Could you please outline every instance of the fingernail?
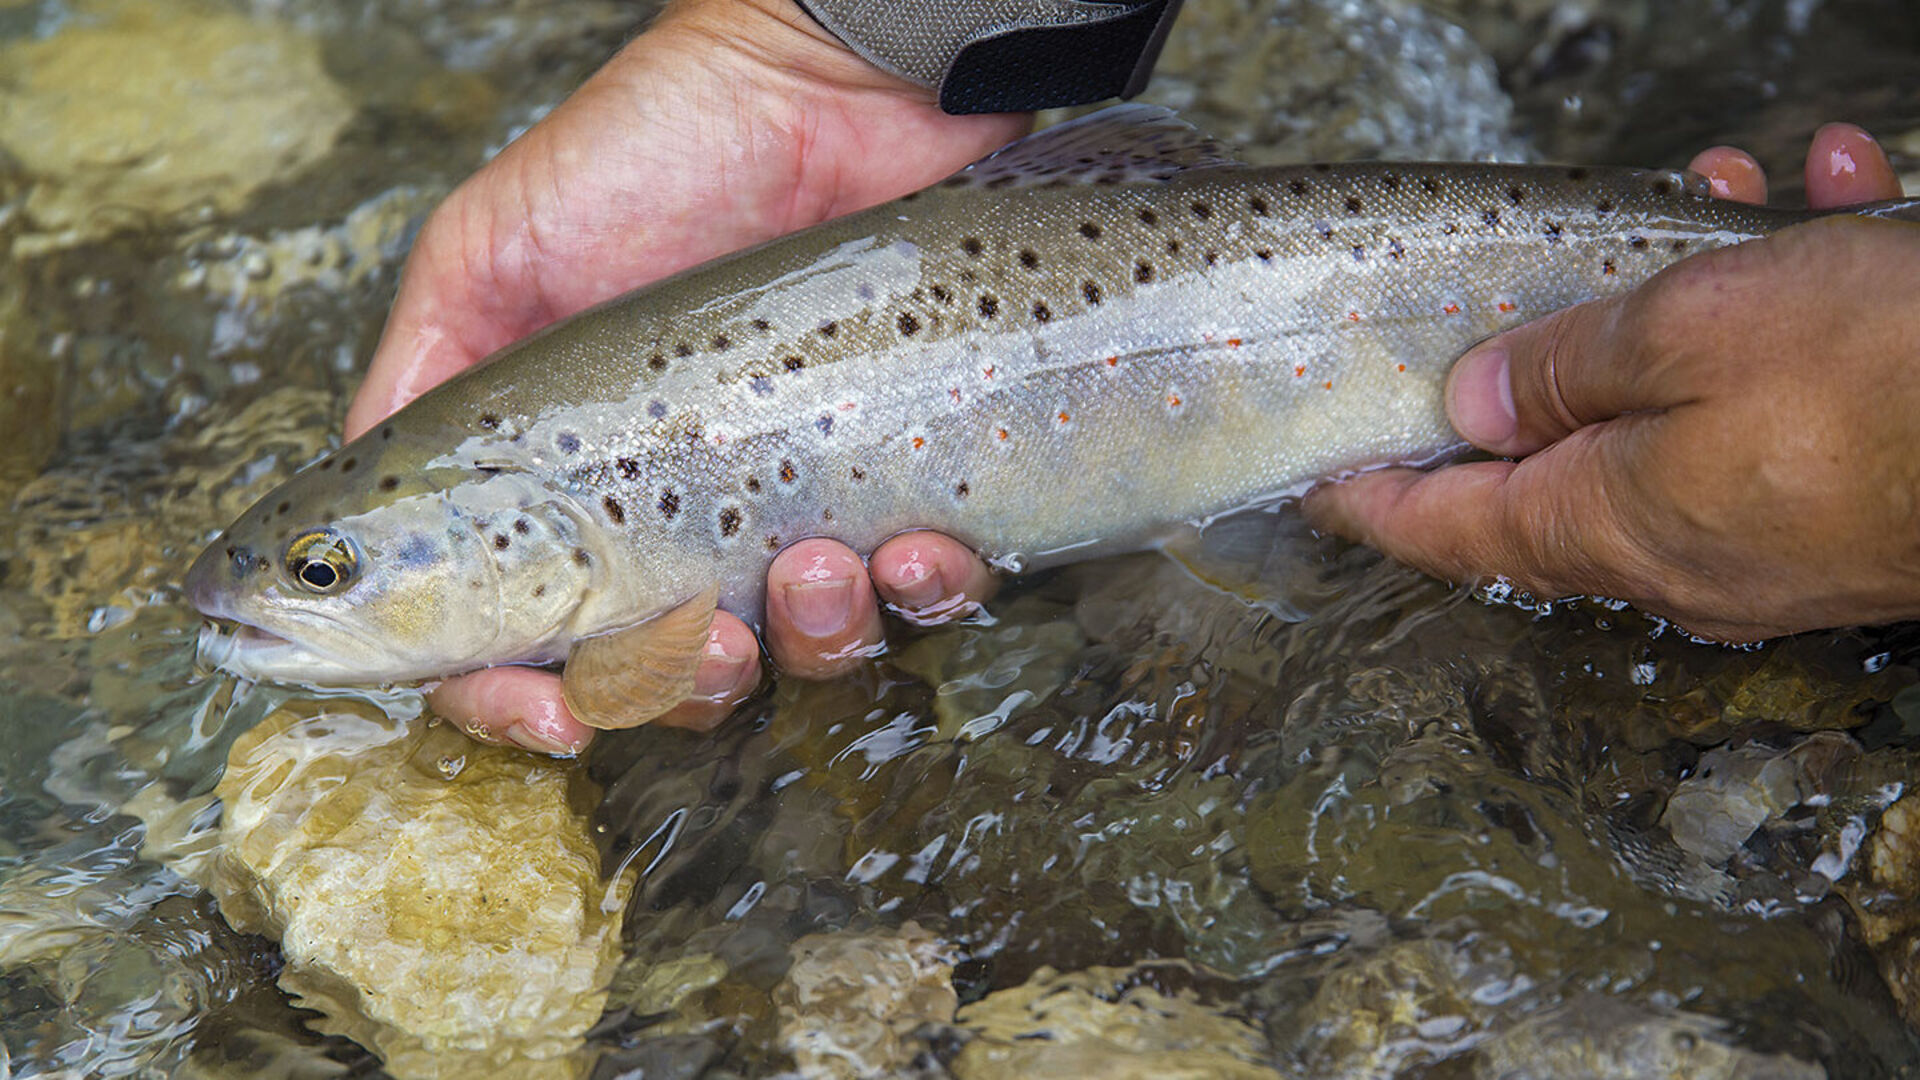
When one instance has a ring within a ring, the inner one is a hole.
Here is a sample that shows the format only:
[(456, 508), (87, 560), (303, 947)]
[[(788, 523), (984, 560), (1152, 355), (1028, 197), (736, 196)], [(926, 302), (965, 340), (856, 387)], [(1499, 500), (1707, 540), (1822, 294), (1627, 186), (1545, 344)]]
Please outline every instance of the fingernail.
[(521, 722), (515, 722), (506, 729), (505, 736), (516, 745), (535, 752), (557, 756), (576, 756), (583, 748), (584, 744), (570, 744), (556, 737)]
[(710, 639), (705, 654), (705, 659), (697, 669), (694, 691), (696, 696), (712, 699), (732, 691), (738, 684), (742, 670), (748, 661), (747, 656), (736, 656), (727, 651), (725, 642), (717, 636)]
[(809, 637), (820, 638), (834, 635), (844, 630), (850, 621), (852, 602), (852, 583), (844, 578), (830, 578), (826, 580), (799, 582), (785, 586), (784, 593), (788, 615), (796, 629)]
[(1458, 361), (1448, 384), (1447, 403), (1449, 418), (1458, 432), (1469, 441), (1483, 448), (1497, 449), (1512, 441), (1517, 434), (1518, 420), (1513, 393), (1508, 350), (1496, 344), (1485, 344), (1470, 351)]
[(948, 591), (938, 567), (916, 560), (905, 565), (903, 578), (894, 582), (895, 605), (910, 610), (918, 610), (932, 607), (948, 597)]

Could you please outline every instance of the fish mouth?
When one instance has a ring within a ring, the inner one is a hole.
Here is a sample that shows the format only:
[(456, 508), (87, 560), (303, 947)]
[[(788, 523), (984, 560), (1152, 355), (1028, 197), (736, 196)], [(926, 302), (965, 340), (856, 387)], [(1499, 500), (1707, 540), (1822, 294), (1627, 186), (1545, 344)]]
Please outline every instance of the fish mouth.
[(221, 669), (246, 679), (303, 682), (324, 677), (344, 666), (296, 642), (251, 624), (209, 620), (202, 625), (196, 644), (197, 663), (208, 670)]

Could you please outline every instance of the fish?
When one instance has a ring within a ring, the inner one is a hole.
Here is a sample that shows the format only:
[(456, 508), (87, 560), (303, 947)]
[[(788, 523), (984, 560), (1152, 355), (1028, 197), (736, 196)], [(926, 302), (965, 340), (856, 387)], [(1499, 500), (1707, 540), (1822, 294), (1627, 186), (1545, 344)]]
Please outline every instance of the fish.
[[(500, 664), (563, 665), (566, 701), (585, 724), (612, 728), (646, 721), (685, 697), (717, 607), (757, 623), (768, 562), (793, 541), (826, 534), (865, 552), (908, 528), (933, 528), (960, 538), (997, 568), (1016, 573), (1121, 551), (1170, 546), (1220, 517), (1294, 496), (1321, 479), (1388, 464), (1433, 464), (1463, 446), (1446, 419), (1441, 392), (1451, 363), (1476, 341), (1535, 316), (1630, 289), (1685, 256), (1766, 235), (1818, 215), (1713, 200), (1702, 178), (1678, 171), (1526, 165), (1378, 163), (1255, 168), (1162, 108), (1124, 105), (1026, 137), (930, 188), (703, 265), (592, 308), (503, 349), (298, 473), (235, 520), (190, 566), (184, 593), (213, 622), (201, 637), (202, 658), (243, 677), (321, 686), (415, 683)], [(1912, 217), (1914, 200), (1867, 211)]]

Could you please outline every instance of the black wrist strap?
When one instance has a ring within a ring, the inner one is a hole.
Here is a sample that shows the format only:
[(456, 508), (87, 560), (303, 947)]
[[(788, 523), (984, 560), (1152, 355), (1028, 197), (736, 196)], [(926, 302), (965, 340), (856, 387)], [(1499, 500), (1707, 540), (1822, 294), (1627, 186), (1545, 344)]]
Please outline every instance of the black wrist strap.
[(1115, 96), (1130, 97), (1144, 87), (1182, 0), (952, 0), (914, 3), (895, 0), (797, 0), (810, 16), (859, 54), (884, 69), (921, 84), (938, 87), (940, 108), (952, 114), (1022, 111), (1087, 103)]

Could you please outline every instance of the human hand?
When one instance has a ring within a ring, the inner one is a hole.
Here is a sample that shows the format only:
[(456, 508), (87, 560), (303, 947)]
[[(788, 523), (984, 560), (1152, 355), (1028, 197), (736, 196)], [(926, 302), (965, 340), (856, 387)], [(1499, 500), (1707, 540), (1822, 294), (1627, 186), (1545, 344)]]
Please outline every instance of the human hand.
[[(347, 414), (346, 435), (353, 438), (418, 394), (551, 321), (691, 265), (922, 188), (1020, 135), (1027, 123), (1021, 116), (946, 116), (930, 92), (877, 70), (821, 30), (788, 0), (686, 0), (673, 6), (561, 105), (451, 194), (420, 232), (374, 361)], [(881, 641), (876, 594), (898, 608), (931, 619), (967, 610), (991, 591), (991, 576), (963, 545), (946, 537), (917, 533), (895, 538), (873, 553), (870, 573), (851, 550), (829, 540), (803, 541), (779, 555), (769, 572), (768, 648), (783, 670), (822, 678), (855, 664)], [(576, 752), (592, 737), (565, 709), (557, 676), (533, 669), (502, 667), (448, 680), (430, 696), (435, 711), (481, 739), (504, 739), (544, 752)], [(695, 698), (659, 722), (705, 728), (717, 723), (760, 679), (759, 649), (749, 628), (723, 612), (715, 618)]]
[[(1887, 621), (1920, 615), (1920, 307), (1911, 284), (1920, 278), (1920, 225), (1837, 217), (1790, 228), (1770, 238), (1685, 259), (1627, 295), (1577, 306), (1503, 333), (1467, 352), (1446, 386), (1449, 418), (1464, 437), (1483, 450), (1518, 459), (1370, 473), (1308, 494), (1309, 519), (1443, 578), (1469, 582), (1499, 574), (1540, 598), (1590, 593), (1623, 599), (1708, 638), (1742, 641), (1822, 627)], [(1859, 128), (1831, 124), (1816, 133), (1806, 166), (1808, 197), (1816, 209), (1900, 196), (1900, 187), (1881, 149)], [(1764, 200), (1765, 179), (1751, 157), (1720, 147), (1693, 162), (1722, 197)]]

